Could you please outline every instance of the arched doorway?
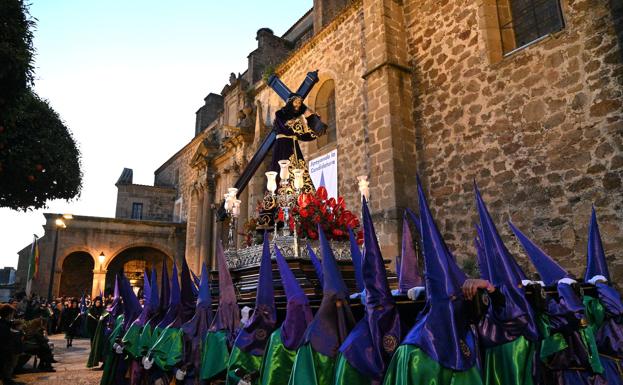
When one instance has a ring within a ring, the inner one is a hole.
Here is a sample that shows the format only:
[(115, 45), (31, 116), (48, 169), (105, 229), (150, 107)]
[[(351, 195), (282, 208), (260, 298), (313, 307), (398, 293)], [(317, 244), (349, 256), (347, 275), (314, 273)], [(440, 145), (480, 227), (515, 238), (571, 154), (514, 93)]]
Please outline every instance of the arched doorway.
[(115, 276), (119, 272), (123, 271), (137, 295), (143, 286), (143, 273), (146, 268), (149, 273), (151, 273), (152, 268), (156, 268), (159, 285), (160, 284), (162, 263), (166, 260), (169, 273), (171, 273), (173, 261), (164, 252), (152, 247), (131, 247), (121, 252), (109, 263), (106, 274), (105, 289), (106, 294), (113, 293), (114, 289)]
[(315, 103), (314, 102), (315, 111), (327, 125), (327, 129), (326, 134), (320, 137), (316, 141), (317, 150), (330, 143), (335, 142), (337, 137), (336, 116), (335, 82), (331, 79), (327, 79), (321, 86), (316, 96)]
[(94, 260), (90, 254), (82, 251), (70, 253), (64, 260), (62, 267), (62, 271), (59, 294), (61, 296), (79, 297), (85, 294), (91, 294), (93, 279)]

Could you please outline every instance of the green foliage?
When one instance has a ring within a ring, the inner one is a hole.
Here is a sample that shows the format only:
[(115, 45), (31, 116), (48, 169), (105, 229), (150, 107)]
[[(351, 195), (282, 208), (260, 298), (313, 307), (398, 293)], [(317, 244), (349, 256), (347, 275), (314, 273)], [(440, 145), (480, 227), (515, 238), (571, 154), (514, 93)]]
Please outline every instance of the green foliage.
[(32, 30), (35, 26), (34, 21), (29, 19), (28, 10), (22, 0), (1, 0), (0, 5), (0, 114), (13, 104), (33, 82), (34, 70), (32, 63), (34, 57), (33, 38)]
[(0, 0), (0, 206), (20, 210), (34, 209), (44, 207), (47, 201), (53, 199), (70, 199), (80, 194), (82, 175), (80, 169), (80, 155), (74, 140), (59, 116), (50, 106), (47, 101), (41, 99), (31, 90), (34, 74), (32, 62), (34, 54), (32, 43), (32, 30), (35, 26), (34, 21), (30, 20), (27, 8), (21, 0)]
[(0, 206), (21, 210), (44, 207), (47, 200), (54, 199), (70, 199), (79, 194), (81, 187), (80, 155), (73, 138), (55, 111), (43, 100), (33, 93), (29, 93), (23, 99), (23, 104), (15, 114), (11, 122), (0, 129)]
[(268, 82), (268, 80), (274, 73), (275, 75), (276, 66), (272, 65), (267, 65), (269, 66), (266, 66), (263, 72), (263, 78), (264, 82)]

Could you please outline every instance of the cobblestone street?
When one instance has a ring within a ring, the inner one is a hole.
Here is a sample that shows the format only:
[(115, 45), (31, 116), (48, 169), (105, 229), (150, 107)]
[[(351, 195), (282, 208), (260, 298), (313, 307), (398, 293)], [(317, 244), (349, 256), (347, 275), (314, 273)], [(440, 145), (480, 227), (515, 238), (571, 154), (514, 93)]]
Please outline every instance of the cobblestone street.
[[(73, 347), (65, 348), (64, 334), (57, 334), (50, 337), (50, 341), (54, 343), (55, 347), (54, 352), (55, 359), (59, 362), (53, 365), (57, 372), (45, 373), (37, 372), (25, 373), (17, 375), (16, 381), (29, 384), (62, 385), (93, 385), (98, 384), (102, 373), (102, 370), (93, 370), (86, 368), (86, 363), (90, 348), (88, 339), (78, 339), (73, 341)], [(32, 367), (32, 360), (25, 365), (26, 370), (30, 371)]]

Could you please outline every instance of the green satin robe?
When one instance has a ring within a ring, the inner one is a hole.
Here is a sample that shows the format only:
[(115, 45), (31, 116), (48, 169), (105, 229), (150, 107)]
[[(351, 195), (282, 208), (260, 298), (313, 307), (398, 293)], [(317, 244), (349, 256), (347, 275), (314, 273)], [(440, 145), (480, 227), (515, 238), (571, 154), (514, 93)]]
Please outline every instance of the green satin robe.
[(338, 358), (335, 370), (334, 380), (333, 385), (371, 385), (371, 379), (363, 375), (350, 365), (350, 364), (344, 356), (340, 354)]
[(277, 328), (271, 335), (262, 363), (260, 381), (260, 385), (283, 384), (287, 384), (291, 373), (296, 354), (296, 350), (288, 350), (283, 344), (281, 336), (281, 328)]
[(413, 345), (400, 345), (396, 351), (391, 361), (384, 379), (384, 385), (481, 385), (483, 384), (481, 375), (476, 365), (468, 370), (464, 371), (455, 371), (443, 367), (437, 362), (432, 359), (420, 349)]
[(207, 332), (203, 344), (201, 361), (200, 380), (208, 380), (213, 378), (226, 371), (230, 353), (227, 342), (227, 331), (222, 330), (220, 331)]
[[(241, 368), (246, 373), (250, 373), (259, 371), (262, 363), (262, 356), (256, 356), (241, 350), (238, 347), (234, 346), (230, 355), (227, 367), (227, 374), (226, 385), (237, 385), (241, 378), (235, 374), (236, 369)], [(253, 385), (258, 384), (258, 380), (252, 382)]]
[(142, 356), (139, 344), (139, 341), (141, 334), (142, 327), (139, 326), (133, 323), (126, 332), (122, 339), (125, 351), (128, 352), (131, 357), (135, 359), (139, 358)]
[(294, 361), (291, 375), (288, 384), (291, 385), (327, 385), (333, 383), (334, 373), (336, 361), (335, 359), (324, 355), (313, 350), (311, 344), (307, 343), (299, 348)]
[(485, 353), (483, 376), (485, 385), (533, 385), (533, 358), (536, 353), (535, 345), (522, 336), (511, 342), (487, 349)]
[(159, 335), (158, 339), (149, 351), (148, 356), (154, 359), (154, 364), (163, 370), (168, 371), (172, 370), (181, 360), (183, 355), (183, 333), (181, 329), (172, 327), (166, 327)]
[(97, 367), (103, 360), (103, 349), (105, 345), (104, 331), (107, 320), (109, 314), (104, 310), (98, 321), (96, 328), (94, 337), (91, 343), (91, 347), (87, 363), (87, 368)]
[(107, 349), (106, 358), (104, 364), (102, 377), (100, 383), (102, 385), (112, 385), (114, 382), (114, 375), (120, 355), (115, 353), (112, 346), (115, 344), (115, 340), (120, 336), (123, 328), (124, 316), (120, 314), (115, 321), (115, 325), (113, 329), (105, 342), (104, 349)]
[(138, 350), (139, 356), (144, 356), (146, 354), (153, 344), (152, 342), (153, 328), (147, 323), (142, 329), (137, 343), (138, 345)]

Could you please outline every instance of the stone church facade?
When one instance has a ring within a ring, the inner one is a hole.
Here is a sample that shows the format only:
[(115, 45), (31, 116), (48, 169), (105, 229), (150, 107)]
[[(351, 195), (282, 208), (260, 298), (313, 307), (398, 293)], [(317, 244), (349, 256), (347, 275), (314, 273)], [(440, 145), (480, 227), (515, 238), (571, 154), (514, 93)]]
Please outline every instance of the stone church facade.
[[(257, 32), (258, 49), (249, 55), (249, 68), (239, 76), (234, 73), (220, 95), (210, 94), (197, 114), (196, 137), (156, 171), (155, 182), (175, 186), (180, 192), (187, 229), (186, 256), (196, 270), (202, 260), (213, 264), (214, 240), (225, 237), (226, 224), (217, 221), (215, 214), (228, 188), (232, 186), (272, 124), (273, 114), (283, 103), (259, 75), (273, 70), (290, 88), (295, 88), (310, 70), (319, 70), (320, 81), (305, 102), (332, 124), (333, 136), (303, 145), (306, 160), (338, 149), (338, 187), (351, 209), (359, 210), (356, 176), (367, 175), (371, 183), (371, 207), (386, 259), (398, 254), (403, 208), (416, 208), (415, 175), (420, 174), (439, 225), (450, 247), (461, 260), (476, 255), (471, 245), (476, 217), (472, 182), (476, 180), (510, 250), (527, 266), (526, 260), (505, 224), (509, 220), (528, 232), (550, 254), (577, 275), (583, 274), (590, 206), (595, 205), (613, 275), (622, 277), (623, 265), (615, 256), (623, 251), (621, 180), (623, 172), (623, 121), (622, 10), (620, 2), (562, 0), (545, 2), (549, 8), (538, 10), (559, 20), (521, 27), (508, 20), (525, 1), (464, 1), (434, 0), (397, 2), (392, 0), (316, 1), (313, 8), (280, 38), (264, 27)], [(262, 168), (241, 196), (243, 206), (240, 223), (252, 214), (266, 187)], [(534, 28), (546, 25), (553, 31), (534, 38)]]
[[(196, 273), (203, 261), (213, 267), (217, 239), (225, 240), (228, 223), (217, 220), (226, 189), (232, 187), (271, 128), (274, 114), (284, 103), (264, 82), (273, 71), (290, 89), (296, 89), (308, 71), (318, 70), (320, 79), (305, 102), (329, 124), (328, 135), (301, 147), (307, 160), (338, 150), (338, 190), (354, 213), (360, 210), (357, 176), (366, 174), (370, 181), (370, 205), (385, 258), (391, 259), (399, 252), (403, 209), (417, 209), (415, 177), (420, 174), (435, 218), (450, 248), (461, 261), (475, 258), (472, 243), (476, 214), (472, 182), (476, 180), (507, 246), (529, 271), (533, 271), (505, 223), (510, 220), (533, 237), (546, 251), (577, 276), (583, 275), (590, 208), (595, 205), (613, 277), (623, 278), (623, 223), (622, 190), (623, 160), (623, 4), (619, 1), (573, 0), (545, 0), (537, 3), (523, 0), (314, 0), (314, 6), (280, 37), (267, 28), (257, 30), (258, 48), (248, 55), (248, 67), (240, 74), (233, 73), (220, 93), (209, 93), (197, 112), (193, 139), (156, 170), (154, 187), (172, 190), (171, 220), (184, 226), (183, 254)], [(239, 198), (243, 201), (239, 225), (252, 216), (265, 191), (264, 163)], [(239, 236), (236, 242), (240, 248), (244, 240)]]

